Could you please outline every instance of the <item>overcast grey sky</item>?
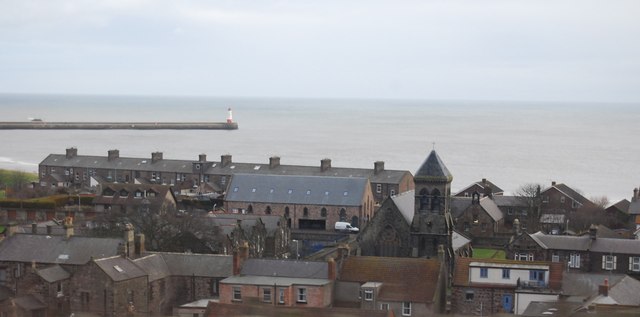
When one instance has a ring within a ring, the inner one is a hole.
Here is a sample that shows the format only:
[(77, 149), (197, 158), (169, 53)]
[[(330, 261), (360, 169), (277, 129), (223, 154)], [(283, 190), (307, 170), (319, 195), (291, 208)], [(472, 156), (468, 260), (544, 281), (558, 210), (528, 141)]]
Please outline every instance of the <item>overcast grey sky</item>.
[(545, 100), (576, 101), (640, 101), (640, 1), (592, 0), (514, 0), (424, 1), (327, 0), (317, 1), (295, 0), (233, 1), (115, 0), (90, 1), (49, 0), (0, 0), (0, 93), (152, 94), (263, 97), (310, 97)]

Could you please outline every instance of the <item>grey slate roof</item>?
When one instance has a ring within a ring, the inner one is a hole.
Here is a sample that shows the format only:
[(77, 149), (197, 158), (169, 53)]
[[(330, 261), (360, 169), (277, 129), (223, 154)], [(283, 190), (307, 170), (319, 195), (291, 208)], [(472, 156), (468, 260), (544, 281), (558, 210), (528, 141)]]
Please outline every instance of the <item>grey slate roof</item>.
[(621, 280), (616, 283), (609, 283), (610, 287), (608, 292), (608, 296), (597, 295), (587, 300), (587, 302), (585, 306), (591, 304), (610, 304), (630, 306), (640, 306), (640, 288), (640, 281), (628, 276), (624, 276)]
[(490, 197), (485, 197), (481, 199), (480, 200), (480, 205), (487, 213), (493, 220), (497, 222), (503, 219), (503, 213), (495, 203)]
[(455, 251), (466, 245), (471, 242), (471, 240), (462, 234), (454, 230), (452, 234), (452, 249)]
[(451, 214), (454, 219), (456, 219), (462, 216), (467, 209), (471, 206), (472, 202), (472, 197), (451, 197), (450, 206)]
[(240, 219), (241, 225), (244, 229), (251, 229), (260, 219), (264, 224), (268, 235), (272, 235), (280, 226), (280, 223), (284, 218), (280, 216), (272, 215), (258, 215), (236, 214), (210, 214), (204, 220), (214, 226), (220, 227), (224, 232), (224, 229), (229, 227), (233, 230)]
[(249, 259), (245, 261), (241, 270), (241, 275), (248, 276), (267, 276), (272, 277), (276, 276), (281, 277), (299, 278), (306, 279), (328, 279), (328, 262), (312, 261), (288, 260), (264, 259)]
[(496, 204), (501, 207), (528, 207), (528, 205), (526, 201), (522, 198), (517, 196), (507, 196), (497, 195), (493, 197), (493, 198)]
[(415, 211), (415, 193), (414, 189), (409, 191), (405, 192), (391, 198), (396, 206), (407, 222), (408, 224), (412, 223)]
[(198, 254), (172, 253), (166, 252), (150, 253), (151, 254), (156, 254), (162, 257), (166, 264), (172, 276), (187, 276), (210, 277), (222, 277), (231, 276), (233, 273), (232, 260), (232, 256), (222, 255)]
[(225, 200), (229, 201), (275, 203), (303, 204), (345, 206), (357, 206), (361, 205), (368, 181), (364, 178), (330, 177), (304, 176), (257, 175), (250, 174), (235, 174), (230, 182)]
[(529, 236), (545, 249), (563, 250), (567, 250), (584, 251), (589, 250), (591, 243), (591, 238), (588, 236), (573, 236), (551, 235), (547, 235), (541, 232), (537, 232)]
[(27, 295), (15, 298), (14, 303), (15, 301), (16, 307), (17, 306), (27, 311), (40, 310), (47, 308), (47, 305), (46, 305), (36, 297), (34, 295), (30, 294), (28, 295)]
[(139, 267), (148, 275), (149, 282), (151, 282), (171, 276), (169, 268), (164, 260), (161, 255), (157, 254), (152, 254), (132, 260)]
[(37, 270), (37, 274), (44, 280), (49, 283), (51, 283), (63, 280), (70, 278), (71, 274), (58, 265), (55, 265), (50, 267), (42, 269)]
[[(232, 175), (238, 173), (244, 173), (268, 175), (296, 175), (319, 176), (348, 177), (359, 177), (368, 178), (371, 182), (395, 184), (399, 183), (410, 172), (399, 170), (383, 170), (375, 173), (374, 169), (332, 167), (323, 172), (318, 166), (280, 165), (271, 169), (268, 163), (263, 164), (255, 163), (239, 163), (233, 162), (225, 167), (219, 162), (209, 162), (213, 164), (204, 173), (208, 175)], [(120, 157), (109, 161), (106, 156), (87, 156), (81, 155), (68, 159), (65, 154), (51, 154), (39, 164), (49, 166), (72, 167), (103, 169), (130, 170), (165, 172), (192, 173), (193, 163), (198, 161), (184, 160), (174, 160), (164, 159), (151, 164), (151, 158), (134, 158)]]
[(564, 295), (582, 297), (586, 298), (598, 292), (599, 285), (602, 285), (605, 279), (608, 279), (610, 285), (615, 284), (624, 278), (626, 275), (622, 274), (602, 273), (564, 272), (562, 278), (562, 291)]
[(98, 238), (73, 236), (67, 239), (63, 236), (55, 236), (24, 234), (16, 234), (0, 242), (0, 261), (17, 262), (25, 262), (30, 263), (34, 261), (41, 264), (67, 264), (80, 265), (88, 263), (93, 258), (99, 258), (110, 257), (118, 254), (119, 245), (123, 243), (123, 239), (107, 238)]
[[(463, 189), (458, 191), (459, 192), (454, 195), (457, 195), (467, 190), (476, 185), (480, 187), (480, 188), (484, 190), (485, 186), (485, 185), (493, 190), (490, 192), (494, 195), (498, 195), (504, 193), (504, 190), (499, 187), (491, 182), (487, 180), (486, 179), (484, 183), (481, 179), (481, 181), (475, 182), (469, 185)], [(483, 194), (482, 190), (479, 194)]]
[(440, 158), (436, 152), (432, 150), (428, 157), (414, 175), (414, 179), (419, 179), (435, 181), (444, 181), (451, 182), (453, 177)]
[(598, 238), (592, 242), (591, 250), (592, 252), (608, 253), (629, 254), (640, 255), (640, 240), (630, 239), (606, 238)]
[(628, 213), (632, 215), (640, 215), (640, 200), (636, 201), (630, 202), (628, 209)]
[(143, 270), (134, 264), (134, 262), (127, 258), (120, 256), (113, 257), (95, 260), (96, 265), (102, 269), (113, 281), (122, 281), (145, 276), (147, 275)]
[(593, 205), (593, 202), (592, 202), (588, 199), (573, 189), (568, 186), (564, 184), (557, 184), (553, 186), (543, 190), (543, 193), (553, 189), (557, 190), (563, 193), (564, 194), (577, 202), (582, 205)]

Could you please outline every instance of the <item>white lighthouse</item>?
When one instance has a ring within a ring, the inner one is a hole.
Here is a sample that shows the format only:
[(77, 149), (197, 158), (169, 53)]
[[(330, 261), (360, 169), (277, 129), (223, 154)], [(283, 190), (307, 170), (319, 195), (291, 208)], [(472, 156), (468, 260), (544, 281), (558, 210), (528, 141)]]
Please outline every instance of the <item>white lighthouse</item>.
[(229, 106), (228, 111), (227, 123), (233, 123), (232, 110)]

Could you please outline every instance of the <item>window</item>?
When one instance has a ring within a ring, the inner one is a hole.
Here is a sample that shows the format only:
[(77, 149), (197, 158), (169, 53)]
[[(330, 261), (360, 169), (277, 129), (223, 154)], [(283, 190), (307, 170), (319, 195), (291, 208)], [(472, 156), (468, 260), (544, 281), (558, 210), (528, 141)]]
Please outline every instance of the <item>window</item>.
[(637, 272), (640, 271), (640, 257), (629, 257), (629, 270)]
[(553, 254), (552, 257), (552, 262), (559, 262), (560, 260), (560, 256), (557, 254)]
[(580, 254), (575, 253), (571, 253), (573, 254), (570, 254), (569, 267), (574, 268), (580, 268)]
[(307, 293), (306, 288), (298, 288), (297, 291), (297, 302), (300, 303), (306, 303), (307, 301)]
[(464, 231), (467, 232), (470, 230), (470, 223), (468, 222), (464, 222)]
[(545, 195), (544, 197), (543, 195), (543, 199), (542, 202), (544, 203), (548, 203), (549, 201), (549, 197)]
[(389, 310), (389, 304), (387, 303), (383, 304), (380, 305), (380, 310)]
[(488, 268), (480, 268), (480, 277), (483, 278), (488, 278)]
[(283, 288), (279, 288), (278, 292), (278, 303), (280, 304), (284, 304), (285, 302), (285, 289)]
[(411, 302), (403, 302), (402, 307), (402, 316), (411, 316)]
[(481, 222), (481, 231), (484, 232), (486, 231), (487, 227), (487, 223), (483, 222), (482, 224)]
[(561, 196), (560, 199), (560, 203), (565, 203), (565, 196)]
[(396, 191), (393, 189), (391, 190), (390, 191), (390, 196), (395, 196), (396, 195)]
[(81, 299), (81, 303), (82, 307), (87, 307), (90, 302), (90, 296), (89, 292), (82, 291), (80, 294)]
[(212, 289), (212, 294), (217, 295), (218, 295), (219, 291), (219, 284), (217, 279), (214, 279), (213, 278), (211, 286), (212, 284), (211, 291)]
[(233, 295), (232, 299), (235, 301), (240, 301), (242, 300), (241, 287), (233, 287)]
[(580, 205), (577, 201), (573, 200), (572, 203), (572, 208), (576, 209), (579, 208)]
[(381, 193), (382, 191), (382, 186), (381, 184), (377, 184), (376, 187), (376, 191), (377, 193)]
[(468, 301), (473, 301), (474, 299), (474, 291), (468, 290), (467, 292), (466, 290), (465, 296), (465, 300)]
[(265, 212), (268, 216), (269, 215), (272, 213), (271, 207), (269, 206), (267, 206)]
[(308, 217), (309, 215), (309, 211), (307, 207), (304, 207), (303, 211), (303, 215), (304, 217)]
[(321, 217), (326, 217), (327, 215), (327, 209), (323, 207), (321, 210)]
[(366, 301), (372, 301), (373, 299), (373, 290), (369, 289), (365, 290), (364, 291), (364, 297)]
[(134, 303), (134, 297), (135, 299), (134, 292), (133, 290), (128, 290), (128, 296), (127, 296), (129, 304), (130, 303)]
[(510, 279), (510, 269), (502, 269), (502, 278), (505, 279)]
[(226, 176), (222, 176), (220, 182), (222, 185), (226, 184)]
[(530, 270), (530, 281), (536, 281), (540, 283), (544, 283), (545, 279), (545, 271), (539, 270)]
[(618, 257), (611, 255), (603, 255), (602, 258), (602, 269), (607, 270), (615, 270), (616, 268), (616, 258)]
[(263, 288), (263, 302), (271, 302), (271, 289), (269, 288)]

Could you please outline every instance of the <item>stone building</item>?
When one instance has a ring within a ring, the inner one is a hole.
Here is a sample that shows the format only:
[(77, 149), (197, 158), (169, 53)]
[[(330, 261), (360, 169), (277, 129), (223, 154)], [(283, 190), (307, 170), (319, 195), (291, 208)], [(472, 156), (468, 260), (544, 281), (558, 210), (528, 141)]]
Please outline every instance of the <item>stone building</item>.
[(118, 149), (109, 150), (106, 156), (78, 155), (77, 148), (67, 148), (65, 154), (50, 154), (39, 165), (40, 187), (56, 188), (60, 186), (80, 188), (88, 188), (101, 182), (165, 184), (182, 188), (184, 183), (195, 186), (198, 192), (204, 191), (205, 186), (221, 194), (226, 189), (231, 178), (237, 174), (349, 177), (358, 177), (365, 178), (370, 182), (375, 202), (379, 203), (388, 197), (413, 189), (413, 176), (407, 171), (385, 169), (384, 161), (375, 161), (372, 169), (334, 167), (330, 158), (321, 159), (319, 166), (282, 165), (279, 157), (270, 157), (267, 163), (248, 163), (234, 162), (229, 154), (220, 155), (220, 161), (208, 161), (206, 154), (200, 154), (196, 160), (175, 160), (165, 159), (162, 152), (154, 152), (147, 158), (139, 158), (121, 157)]
[(225, 210), (231, 213), (281, 216), (285, 218), (289, 227), (299, 229), (334, 230), (334, 223), (340, 221), (349, 222), (355, 227), (364, 226), (372, 216), (375, 203), (369, 182), (365, 178), (351, 177), (258, 175), (248, 174), (236, 174), (230, 182), (225, 199)]

